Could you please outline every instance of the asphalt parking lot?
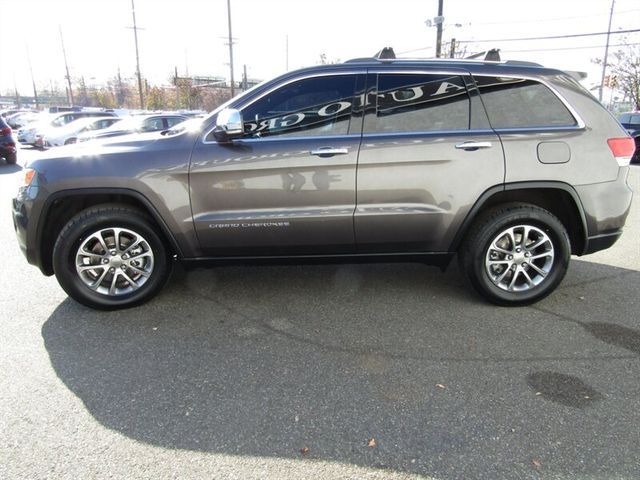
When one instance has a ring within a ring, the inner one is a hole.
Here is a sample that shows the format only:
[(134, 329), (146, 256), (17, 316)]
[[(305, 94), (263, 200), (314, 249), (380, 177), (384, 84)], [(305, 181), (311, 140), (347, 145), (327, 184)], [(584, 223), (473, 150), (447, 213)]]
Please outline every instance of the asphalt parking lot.
[[(169, 285), (152, 303), (130, 310), (107, 313), (92, 311), (68, 299), (57, 283), (26, 263), (14, 238), (9, 203), (21, 175), (19, 166), (0, 165), (0, 244), (4, 247), (0, 269), (0, 478), (252, 478), (604, 479), (640, 478), (640, 206), (636, 197), (623, 238), (610, 250), (582, 258), (574, 257), (567, 277), (554, 295), (528, 308), (500, 308), (485, 303), (465, 286), (455, 265), (443, 274), (436, 268), (414, 264), (230, 267), (177, 271)], [(640, 191), (640, 167), (632, 167), (630, 185)], [(40, 153), (21, 149), (20, 163)]]

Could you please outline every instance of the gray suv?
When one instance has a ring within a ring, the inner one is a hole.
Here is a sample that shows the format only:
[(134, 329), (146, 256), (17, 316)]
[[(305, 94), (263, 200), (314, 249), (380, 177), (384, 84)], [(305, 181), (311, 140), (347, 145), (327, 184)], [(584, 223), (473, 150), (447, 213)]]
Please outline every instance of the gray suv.
[(173, 261), (344, 261), (365, 260), (416, 261), (446, 266), (455, 254), (472, 286), (489, 301), (505, 306), (534, 303), (554, 290), (566, 273), (571, 255), (585, 255), (611, 246), (620, 237), (633, 195), (626, 181), (634, 144), (620, 125), (570, 74), (527, 63), (505, 62), (358, 59), (337, 65), (324, 65), (292, 72), (257, 86), (225, 104), (202, 121), (189, 121), (166, 132), (118, 139), (98, 145), (72, 147), (29, 165), (24, 183), (13, 203), (13, 215), (18, 241), (27, 258), (46, 275), (54, 274), (65, 291), (76, 300), (93, 308), (114, 309), (142, 303), (158, 292), (168, 279)]

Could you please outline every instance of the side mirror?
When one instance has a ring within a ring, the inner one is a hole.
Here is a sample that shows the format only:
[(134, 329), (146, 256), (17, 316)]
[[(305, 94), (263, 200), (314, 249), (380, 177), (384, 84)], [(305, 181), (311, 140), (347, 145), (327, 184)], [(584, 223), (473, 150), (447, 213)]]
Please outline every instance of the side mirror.
[(235, 109), (228, 108), (221, 111), (218, 115), (216, 121), (216, 125), (213, 131), (213, 134), (216, 140), (221, 143), (227, 143), (236, 138), (238, 138), (244, 134), (244, 126), (241, 112)]

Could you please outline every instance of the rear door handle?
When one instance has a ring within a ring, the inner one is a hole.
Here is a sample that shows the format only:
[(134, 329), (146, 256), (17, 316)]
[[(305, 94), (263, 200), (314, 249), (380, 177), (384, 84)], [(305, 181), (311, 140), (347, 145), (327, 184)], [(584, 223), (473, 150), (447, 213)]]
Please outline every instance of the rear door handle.
[(456, 149), (460, 149), (468, 151), (474, 151), (479, 149), (488, 148), (492, 148), (492, 143), (487, 141), (488, 142), (481, 142), (469, 141), (465, 142), (454, 145)]
[(348, 152), (350, 151), (346, 148), (344, 148), (320, 147), (322, 148), (315, 149), (310, 151), (310, 155), (321, 156), (321, 157), (326, 156), (342, 155), (350, 153)]

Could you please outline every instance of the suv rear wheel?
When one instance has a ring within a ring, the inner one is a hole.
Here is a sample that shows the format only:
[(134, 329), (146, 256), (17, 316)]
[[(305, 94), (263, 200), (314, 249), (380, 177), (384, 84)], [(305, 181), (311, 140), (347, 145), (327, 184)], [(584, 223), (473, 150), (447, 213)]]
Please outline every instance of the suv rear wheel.
[(539, 300), (553, 291), (562, 280), (567, 270), (571, 251), (568, 235), (564, 226), (553, 214), (539, 207), (527, 204), (511, 204), (497, 207), (487, 212), (473, 226), (459, 253), (461, 267), (475, 289), (491, 302), (501, 305), (526, 305)]
[(53, 265), (55, 274), (62, 288), (75, 300), (92, 308), (109, 309), (130, 307), (147, 301), (162, 288), (170, 273), (170, 265), (167, 252), (149, 217), (142, 212), (127, 206), (113, 205), (101, 205), (84, 210), (72, 218), (60, 232), (53, 251)]

